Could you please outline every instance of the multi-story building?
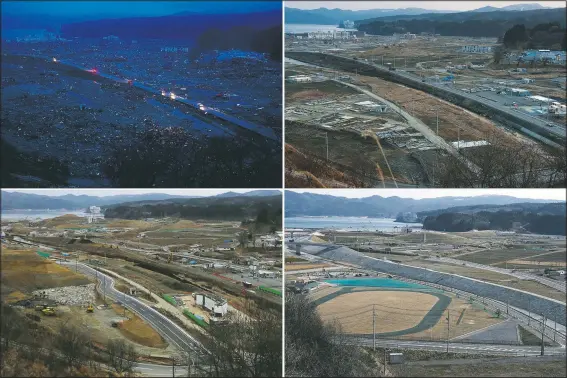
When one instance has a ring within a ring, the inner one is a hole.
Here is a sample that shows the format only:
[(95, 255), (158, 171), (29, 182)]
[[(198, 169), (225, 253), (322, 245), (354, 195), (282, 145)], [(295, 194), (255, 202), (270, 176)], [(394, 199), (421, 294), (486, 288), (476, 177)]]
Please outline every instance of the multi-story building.
[(461, 52), (472, 53), (491, 53), (492, 51), (492, 46), (472, 45), (466, 45), (461, 47)]

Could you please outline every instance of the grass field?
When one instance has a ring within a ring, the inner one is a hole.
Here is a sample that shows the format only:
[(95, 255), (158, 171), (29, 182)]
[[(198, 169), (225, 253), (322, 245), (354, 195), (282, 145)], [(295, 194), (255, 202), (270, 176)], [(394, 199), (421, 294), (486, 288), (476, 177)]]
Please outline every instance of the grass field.
[[(168, 345), (162, 337), (149, 325), (136, 315), (129, 311), (125, 311), (129, 319), (122, 322), (118, 328), (121, 333), (128, 339), (138, 344), (149, 347), (158, 348), (166, 348)], [(112, 306), (117, 315), (123, 316), (124, 312), (124, 307), (114, 304)]]
[(286, 264), (285, 267), (286, 272), (291, 271), (299, 271), (308, 269), (323, 268), (331, 267), (333, 265), (325, 264)]
[(559, 252), (555, 252), (544, 254), (542, 254), (538, 256), (534, 256), (529, 258), (523, 259), (528, 261), (553, 262), (561, 262), (565, 263), (567, 259), (567, 252), (565, 251), (557, 251)]
[(16, 291), (16, 289), (21, 292), (28, 293), (35, 290), (58, 287), (84, 285), (90, 283), (89, 279), (66, 268), (36, 254), (36, 250), (13, 250), (3, 248), (1, 255), (2, 286), (6, 288), (10, 288), (9, 292)]
[(540, 254), (544, 251), (529, 249), (512, 248), (510, 249), (491, 249), (454, 257), (461, 260), (474, 262), (475, 263), (486, 265), (491, 265), (507, 261), (507, 260), (527, 258), (536, 255)]
[(439, 298), (426, 293), (399, 291), (362, 291), (343, 294), (316, 307), (324, 320), (329, 322), (338, 321), (344, 333), (355, 334), (369, 334), (373, 332), (372, 322), (373, 306), (375, 304), (376, 322), (376, 333), (399, 331), (416, 326), (430, 310)]
[[(392, 291), (368, 291), (360, 288), (361, 291), (356, 291), (338, 296), (316, 307), (323, 320), (327, 322), (337, 322), (341, 327), (342, 332), (352, 334), (372, 334), (373, 330), (372, 318), (373, 312), (373, 304), (376, 317), (376, 333), (381, 333), (399, 331), (413, 327), (420, 323), (427, 315), (431, 315), (430, 310), (439, 299), (435, 296), (420, 292)], [(437, 323), (429, 329), (411, 334), (396, 336), (401, 339), (444, 340), (448, 337), (452, 338), (502, 322), (503, 318), (495, 318), (492, 313), (485, 311), (482, 304), (469, 304), (468, 299), (453, 297), (446, 311), (441, 314)], [(337, 288), (322, 289), (316, 296), (310, 295), (313, 300), (323, 297), (337, 291)], [(449, 314), (450, 328), (447, 332), (447, 314)]]

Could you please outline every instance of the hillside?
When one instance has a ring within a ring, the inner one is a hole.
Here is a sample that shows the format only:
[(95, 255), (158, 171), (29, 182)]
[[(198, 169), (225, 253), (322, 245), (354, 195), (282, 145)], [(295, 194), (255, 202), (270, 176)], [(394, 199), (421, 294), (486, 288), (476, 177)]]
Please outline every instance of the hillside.
[(502, 10), (482, 12), (464, 12), (448, 14), (439, 14), (429, 13), (413, 16), (401, 15), (362, 20), (356, 22), (357, 29), (375, 35), (390, 35), (394, 33), (412, 33), (419, 34), (423, 32), (438, 34), (444, 36), (496, 37), (500, 37), (509, 29), (518, 23), (530, 28), (538, 24), (552, 22), (557, 22), (565, 28), (566, 19), (564, 9), (560, 12), (556, 9), (537, 9), (524, 11)]
[(444, 213), (450, 213), (473, 214), (481, 212), (527, 212), (539, 214), (554, 215), (565, 215), (566, 209), (565, 203), (514, 203), (516, 204), (498, 205), (487, 205), (459, 206), (436, 210), (419, 212), (417, 214), (418, 219), (422, 220), (430, 216), (437, 216)]
[(276, 196), (260, 197), (213, 197), (186, 199), (174, 199), (158, 201), (150, 201), (132, 202), (125, 204), (110, 205), (104, 208), (105, 218), (140, 219), (151, 217), (177, 217), (190, 220), (200, 219), (205, 220), (221, 220), (242, 221), (248, 219), (259, 219), (264, 223), (271, 223), (281, 228), (282, 199), (280, 194)]
[[(57, 197), (27, 193), (2, 191), (1, 202), (1, 208), (5, 210), (24, 209), (84, 209), (90, 206), (106, 206), (120, 203), (171, 199), (174, 198), (195, 198), (195, 196), (173, 195), (161, 193), (156, 193), (125, 195), (116, 195), (101, 197), (85, 195), (79, 195), (69, 194)], [(268, 196), (279, 195), (280, 191), (264, 191), (258, 190), (244, 193), (229, 192), (218, 195), (224, 197), (249, 196)]]
[(360, 180), (353, 176), (348, 174), (343, 167), (334, 166), (328, 162), (314, 156), (310, 156), (289, 144), (285, 145), (285, 170), (286, 168), (285, 179), (286, 187), (293, 188), (338, 188), (357, 187), (361, 186)]
[[(394, 217), (401, 212), (420, 212), (444, 209), (457, 206), (496, 205), (500, 206), (519, 203), (532, 203), (536, 204), (558, 202), (558, 201), (523, 199), (510, 196), (489, 195), (473, 197), (446, 197), (419, 199), (419, 200), (407, 198), (374, 196), (362, 198), (349, 198), (309, 193), (298, 193), (286, 190), (286, 217), (299, 216), (358, 216), (381, 217)], [(561, 206), (565, 206), (564, 201)]]
[(338, 25), (340, 21), (347, 20), (355, 21), (360, 20), (378, 17), (401, 15), (418, 15), (424, 13), (429, 13), (433, 12), (442, 13), (447, 13), (451, 11), (435, 11), (419, 8), (387, 9), (353, 10), (319, 8), (310, 10), (304, 10), (295, 8), (285, 7), (285, 22), (288, 24), (309, 24), (332, 25)]
[(520, 211), (501, 211), (493, 212), (481, 211), (473, 214), (469, 214), (450, 212), (445, 212), (436, 216), (430, 216), (425, 218), (423, 222), (423, 227), (429, 230), (453, 232), (463, 232), (473, 230), (487, 230), (516, 231), (524, 233), (533, 233), (549, 235), (566, 235), (566, 217), (564, 213), (559, 215)]

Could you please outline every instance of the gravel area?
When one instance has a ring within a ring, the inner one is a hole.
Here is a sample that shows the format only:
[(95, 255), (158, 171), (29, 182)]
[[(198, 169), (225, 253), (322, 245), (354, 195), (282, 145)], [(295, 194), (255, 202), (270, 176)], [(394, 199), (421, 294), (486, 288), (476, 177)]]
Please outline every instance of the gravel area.
[(34, 295), (40, 296), (44, 294), (46, 298), (53, 300), (62, 305), (85, 305), (95, 302), (95, 283), (91, 284), (78, 286), (69, 286), (44, 290), (38, 290), (33, 292)]

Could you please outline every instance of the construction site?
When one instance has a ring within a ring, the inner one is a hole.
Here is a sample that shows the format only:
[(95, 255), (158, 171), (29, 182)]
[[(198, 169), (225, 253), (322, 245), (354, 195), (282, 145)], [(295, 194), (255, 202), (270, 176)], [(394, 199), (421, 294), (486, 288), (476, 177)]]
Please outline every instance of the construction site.
[[(221, 327), (237, 319), (254, 319), (262, 312), (270, 313), (281, 308), (281, 239), (278, 233), (263, 233), (262, 228), (229, 221), (194, 221), (172, 218), (149, 218), (145, 220), (105, 219), (66, 215), (42, 220), (2, 220), (2, 284), (1, 291), (3, 304), (18, 310), (46, 332), (56, 332), (62, 324), (88, 330), (89, 339), (103, 353), (109, 340), (121, 340), (133, 346), (139, 357), (136, 366), (142, 374), (153, 376), (177, 374), (208, 375), (210, 366), (200, 357)], [(181, 366), (171, 369), (172, 359), (192, 350), (194, 363), (202, 366), (187, 368), (186, 361), (177, 361)]]
[[(292, 155), (285, 161), (292, 167), (286, 171), (290, 187), (404, 187), (457, 185), (445, 183), (445, 168), (454, 164), (464, 164), (473, 176), (490, 170), (485, 163), (486, 154), (494, 148), (529, 152), (538, 162), (539, 172), (556, 171), (550, 164), (554, 156), (564, 156), (565, 123), (564, 64), (532, 65), (518, 62), (511, 56), (497, 64), (493, 63), (491, 48), (497, 44), (495, 40), (454, 37), (417, 36), (413, 39), (382, 36), (365, 36), (357, 39), (328, 41), (290, 38), (286, 40), (286, 151)], [(518, 182), (507, 186), (530, 187), (548, 185), (549, 180), (543, 179), (539, 182)], [(504, 113), (516, 114), (528, 123), (505, 117)], [(365, 156), (358, 161), (353, 160), (362, 151)], [(477, 52), (469, 47), (487, 46)], [(490, 107), (501, 109), (504, 115), (495, 112)], [(351, 131), (350, 141), (343, 131)], [(333, 146), (333, 137), (341, 141)], [(562, 175), (565, 170), (557, 168)]]
[[(324, 323), (337, 326), (345, 340), (366, 348), (387, 352), (390, 366), (384, 367), (394, 375), (415, 374), (421, 360), (443, 358), (445, 369), (458, 369), (459, 360), (465, 358), (473, 365), (477, 359), (517, 356), (565, 355), (565, 237), (494, 231), (447, 233), (418, 230), (411, 232), (379, 232), (326, 229), (296, 229), (285, 231), (286, 244), (285, 255), (286, 293), (308, 296)], [(431, 367), (432, 371), (424, 370), (422, 374), (443, 375)]]

